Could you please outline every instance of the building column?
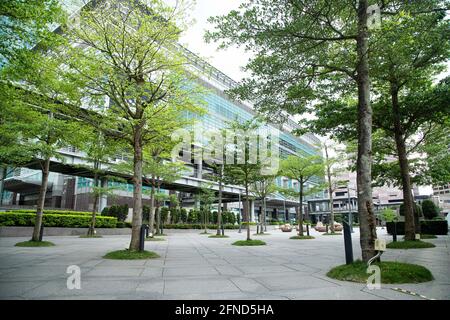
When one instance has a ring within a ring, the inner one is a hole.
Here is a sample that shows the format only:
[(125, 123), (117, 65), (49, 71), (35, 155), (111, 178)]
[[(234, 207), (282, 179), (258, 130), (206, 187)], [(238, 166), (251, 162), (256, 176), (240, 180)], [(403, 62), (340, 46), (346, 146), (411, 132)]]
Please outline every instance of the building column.
[(254, 201), (250, 200), (250, 204), (249, 221), (255, 222), (256, 221), (254, 211), (255, 213), (255, 208)]

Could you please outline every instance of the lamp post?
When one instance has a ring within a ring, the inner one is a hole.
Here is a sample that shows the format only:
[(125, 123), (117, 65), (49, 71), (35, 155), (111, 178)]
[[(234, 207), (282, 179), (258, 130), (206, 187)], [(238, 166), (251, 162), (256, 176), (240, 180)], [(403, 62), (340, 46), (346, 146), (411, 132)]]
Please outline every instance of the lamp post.
[(347, 188), (348, 200), (348, 210), (349, 214), (348, 218), (349, 220), (350, 232), (353, 233), (353, 221), (352, 210), (350, 194), (350, 188), (348, 184)]

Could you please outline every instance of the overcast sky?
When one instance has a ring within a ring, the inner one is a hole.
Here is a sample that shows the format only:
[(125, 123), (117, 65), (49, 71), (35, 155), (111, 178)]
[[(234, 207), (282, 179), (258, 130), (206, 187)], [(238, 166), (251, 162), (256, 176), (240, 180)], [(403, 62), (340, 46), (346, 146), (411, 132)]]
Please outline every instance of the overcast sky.
[(215, 67), (237, 81), (241, 80), (245, 74), (239, 69), (247, 63), (249, 56), (243, 49), (235, 48), (230, 48), (226, 50), (216, 50), (217, 44), (214, 43), (206, 44), (203, 37), (206, 30), (212, 30), (213, 26), (206, 21), (211, 16), (226, 15), (230, 10), (237, 9), (242, 0), (196, 0), (196, 4), (190, 15), (195, 21), (194, 25), (189, 28), (185, 33), (180, 42), (193, 52), (199, 55)]

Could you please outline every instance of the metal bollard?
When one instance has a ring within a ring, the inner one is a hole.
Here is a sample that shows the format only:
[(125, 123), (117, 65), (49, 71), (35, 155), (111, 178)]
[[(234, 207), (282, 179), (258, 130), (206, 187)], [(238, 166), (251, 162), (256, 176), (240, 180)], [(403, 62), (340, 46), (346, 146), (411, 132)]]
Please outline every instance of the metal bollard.
[(348, 222), (344, 220), (343, 222), (344, 240), (345, 253), (346, 263), (347, 265), (353, 263), (353, 253), (351, 235), (351, 231), (350, 226)]
[(222, 236), (224, 236), (224, 225), (222, 222), (221, 227)]
[(140, 233), (139, 246), (139, 251), (144, 251), (145, 243), (145, 239), (146, 231), (148, 228), (148, 226), (146, 225), (141, 225)]
[(308, 236), (310, 236), (309, 228), (309, 224), (306, 224), (307, 237)]

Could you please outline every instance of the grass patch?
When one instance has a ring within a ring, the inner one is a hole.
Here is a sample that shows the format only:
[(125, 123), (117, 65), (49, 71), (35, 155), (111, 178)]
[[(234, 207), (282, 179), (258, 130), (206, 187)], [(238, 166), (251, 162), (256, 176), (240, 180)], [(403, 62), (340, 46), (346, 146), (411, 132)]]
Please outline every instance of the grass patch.
[(342, 233), (336, 232), (334, 233), (323, 233), (324, 236), (331, 236), (338, 235), (342, 235)]
[(158, 258), (160, 257), (157, 253), (149, 251), (131, 251), (127, 249), (123, 249), (125, 250), (120, 250), (109, 252), (102, 258), (109, 259), (129, 260), (140, 259), (147, 259)]
[(304, 236), (306, 235), (302, 236), (296, 235), (297, 236), (293, 236), (288, 239), (299, 240), (314, 239), (316, 239), (312, 236), (306, 236), (308, 235)]
[[(381, 271), (381, 282), (386, 284), (403, 283), (418, 283), (430, 281), (434, 279), (430, 271), (426, 268), (419, 265), (387, 261), (373, 264), (379, 266)], [(367, 281), (367, 279), (370, 274), (366, 273), (367, 268), (367, 264), (358, 259), (357, 261), (349, 265), (342, 265), (332, 268), (327, 274), (328, 277), (339, 280), (363, 283)]]
[(412, 241), (402, 241), (392, 242), (386, 245), (387, 248), (392, 249), (414, 249), (427, 248), (431, 248), (435, 247), (435, 245), (431, 243), (418, 240), (414, 240)]
[(147, 241), (165, 241), (165, 240), (164, 238), (152, 237), (148, 237), (144, 240)]
[(81, 235), (78, 237), (83, 238), (102, 238), (102, 236), (100, 235)]
[(46, 247), (55, 246), (55, 244), (51, 242), (47, 241), (34, 241), (30, 240), (28, 241), (20, 242), (15, 244), (15, 246), (20, 247)]
[(215, 234), (217, 235), (213, 235), (207, 236), (210, 238), (229, 238), (229, 236), (225, 235), (219, 235)]
[(237, 241), (233, 243), (232, 244), (232, 245), (239, 246), (256, 246), (265, 245), (267, 244), (263, 241), (259, 240), (239, 240), (241, 241)]
[(270, 235), (270, 233), (256, 233), (252, 235), (256, 236), (263, 236)]

